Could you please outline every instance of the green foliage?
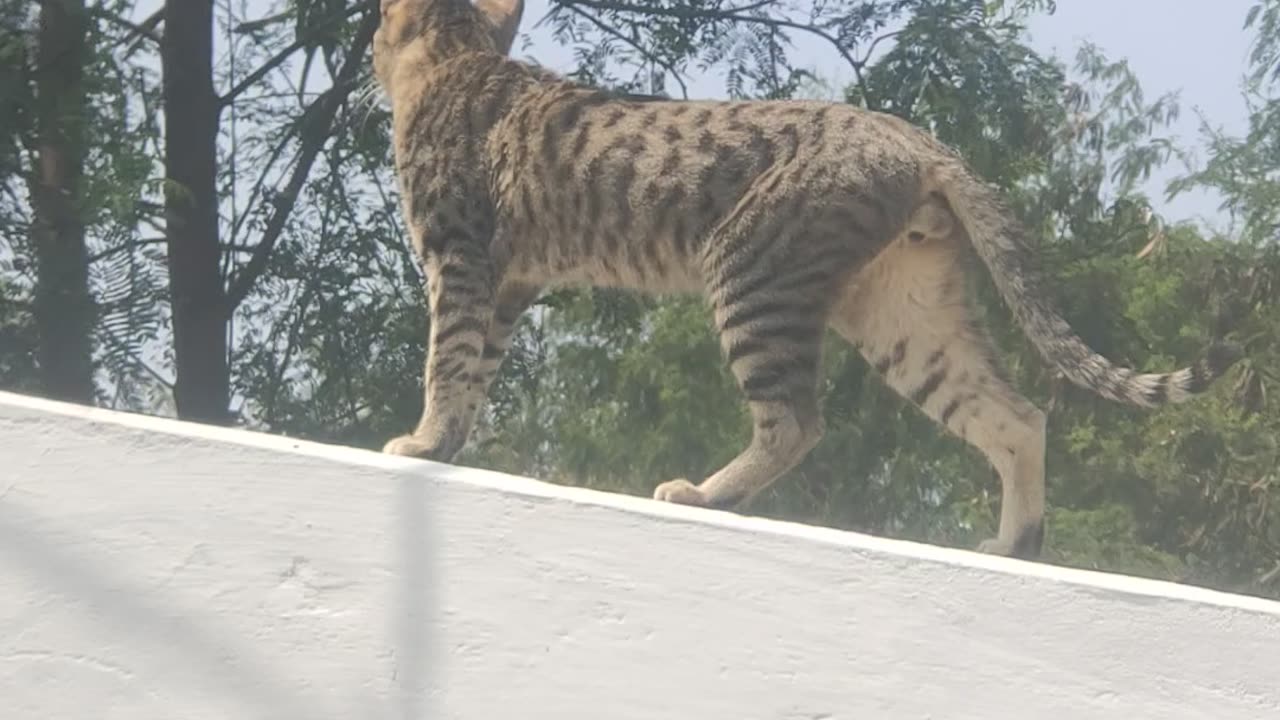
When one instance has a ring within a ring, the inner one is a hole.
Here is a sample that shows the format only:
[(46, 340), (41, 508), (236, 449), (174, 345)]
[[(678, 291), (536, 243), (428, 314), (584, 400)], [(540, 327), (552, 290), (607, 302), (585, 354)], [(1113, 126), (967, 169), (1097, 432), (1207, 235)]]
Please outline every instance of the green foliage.
[(37, 388), (35, 355), (36, 337), (35, 322), (31, 311), (29, 294), (0, 274), (0, 389), (12, 392), (33, 392)]

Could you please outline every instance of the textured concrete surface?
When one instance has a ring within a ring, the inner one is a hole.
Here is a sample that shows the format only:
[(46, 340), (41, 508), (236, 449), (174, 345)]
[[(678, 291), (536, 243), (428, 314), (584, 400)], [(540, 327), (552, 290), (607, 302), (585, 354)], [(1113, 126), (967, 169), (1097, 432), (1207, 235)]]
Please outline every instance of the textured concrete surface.
[(86, 409), (0, 393), (0, 717), (7, 719), (422, 718), (458, 720), (780, 720), (1117, 718), (1256, 720), (1280, 716), (1280, 604), (1173, 585), (1069, 570), (543, 484), (519, 478), (262, 435)]

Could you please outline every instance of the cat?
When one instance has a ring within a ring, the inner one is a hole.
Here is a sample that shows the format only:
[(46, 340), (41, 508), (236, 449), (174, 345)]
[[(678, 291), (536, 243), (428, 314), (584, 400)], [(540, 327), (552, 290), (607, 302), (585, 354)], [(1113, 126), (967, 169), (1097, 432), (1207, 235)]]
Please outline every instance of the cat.
[(548, 286), (605, 286), (657, 293), (701, 293), (709, 302), (726, 361), (750, 409), (754, 435), (740, 455), (698, 485), (681, 478), (656, 485), (657, 500), (723, 509), (740, 507), (800, 461), (824, 434), (818, 392), (822, 342), (827, 327), (858, 348), (887, 384), (938, 423), (978, 448), (997, 471), (1003, 487), (999, 531), (978, 550), (1028, 559), (1042, 553), (1046, 415), (999, 377), (987, 335), (971, 321), (962, 267), (970, 249), (983, 261), (1013, 315), (1040, 353), (1068, 379), (1111, 400), (1147, 407), (1183, 401), (1204, 390), (1239, 358), (1238, 347), (1215, 341), (1198, 363), (1169, 374), (1143, 374), (1116, 366), (1086, 346), (1044, 297), (1021, 227), (996, 192), (974, 176), (954, 151), (903, 119), (842, 104), (810, 101), (681, 101), (625, 95), (583, 86), (508, 57), (524, 7), (518, 0), (383, 0), (373, 47), (374, 76), (392, 106), (394, 155), (404, 218), (427, 278), (431, 323), (425, 374), (425, 409), (416, 430), (386, 443), (384, 452), (448, 462), (464, 444), (521, 315)]

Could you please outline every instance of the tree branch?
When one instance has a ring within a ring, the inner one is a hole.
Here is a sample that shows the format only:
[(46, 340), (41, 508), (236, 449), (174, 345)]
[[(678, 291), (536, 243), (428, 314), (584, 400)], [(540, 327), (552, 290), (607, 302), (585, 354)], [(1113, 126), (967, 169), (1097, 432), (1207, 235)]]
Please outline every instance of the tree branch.
[(239, 33), (252, 33), (266, 28), (271, 25), (286, 21), (292, 18), (294, 14), (287, 12), (282, 12), (270, 16), (242, 22), (238, 24), (234, 27), (234, 32)]
[(642, 47), (637, 42), (583, 8), (572, 5), (568, 5), (569, 10), (584, 18), (601, 31), (625, 43), (634, 49), (647, 59), (663, 68), (679, 85), (684, 99), (688, 100), (688, 89), (683, 79), (678, 71), (668, 63)]
[[(266, 179), (295, 134), (299, 133), (299, 127), (305, 119), (305, 112), (303, 117), (298, 119), (287, 126), (284, 132), (270, 152), (262, 166), (256, 182), (252, 184), (252, 190), (244, 205), (248, 208), (253, 207), (267, 186)], [(249, 213), (242, 213), (237, 217), (233, 219), (229, 235), (229, 241), (234, 244), (241, 234), (242, 227), (250, 218)], [(317, 103), (321, 96), (317, 95)]]
[(95, 5), (88, 9), (90, 15), (131, 31), (116, 44), (124, 43), (137, 38), (145, 38), (159, 45), (162, 37), (155, 30), (164, 19), (164, 9), (159, 9), (140, 23), (136, 23), (115, 13), (111, 12), (100, 6)]
[(612, 0), (552, 0), (556, 4), (571, 9), (580, 6), (598, 10), (683, 19), (699, 19), (761, 25), (783, 29), (791, 29), (814, 35), (828, 42), (836, 51), (855, 71), (860, 73), (863, 66), (835, 36), (819, 27), (783, 18), (778, 18), (747, 13), (770, 4), (770, 2), (757, 2), (738, 7), (722, 9), (703, 9), (688, 7), (651, 7)]
[(275, 210), (268, 220), (261, 240), (243, 269), (229, 281), (225, 312), (229, 318), (248, 294), (257, 280), (263, 273), (308, 176), (312, 165), (329, 136), (333, 121), (344, 97), (351, 91), (378, 23), (378, 13), (368, 12), (363, 20), (344, 59), (343, 64), (333, 86), (319, 97), (304, 113), (301, 123), (301, 139), (298, 160), (283, 191), (274, 200)]
[[(239, 82), (226, 93), (219, 98), (219, 105), (224, 107), (232, 103), (239, 96), (285, 62), (294, 53), (316, 41), (322, 33), (329, 30), (338, 23), (360, 12), (368, 10), (368, 3), (360, 2), (311, 27), (309, 31), (269, 59)], [(376, 20), (378, 14), (370, 12)]]

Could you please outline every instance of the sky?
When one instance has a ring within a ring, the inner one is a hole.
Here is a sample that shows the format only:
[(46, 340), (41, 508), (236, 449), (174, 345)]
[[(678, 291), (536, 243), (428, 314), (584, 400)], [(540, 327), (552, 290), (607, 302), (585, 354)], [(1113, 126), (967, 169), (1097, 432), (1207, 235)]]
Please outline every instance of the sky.
[[(1258, 0), (1059, 0), (1057, 14), (1031, 22), (1032, 46), (1070, 60), (1082, 41), (1091, 41), (1113, 59), (1127, 58), (1149, 99), (1170, 91), (1179, 91), (1183, 114), (1174, 132), (1188, 141), (1197, 140), (1202, 117), (1211, 125), (1236, 136), (1247, 132), (1247, 110), (1242, 88), (1253, 31), (1243, 29), (1246, 12)], [(1164, 204), (1171, 218), (1203, 217), (1208, 222), (1218, 215), (1216, 198), (1202, 193)], [(1163, 198), (1162, 186), (1150, 192), (1154, 201)]]

